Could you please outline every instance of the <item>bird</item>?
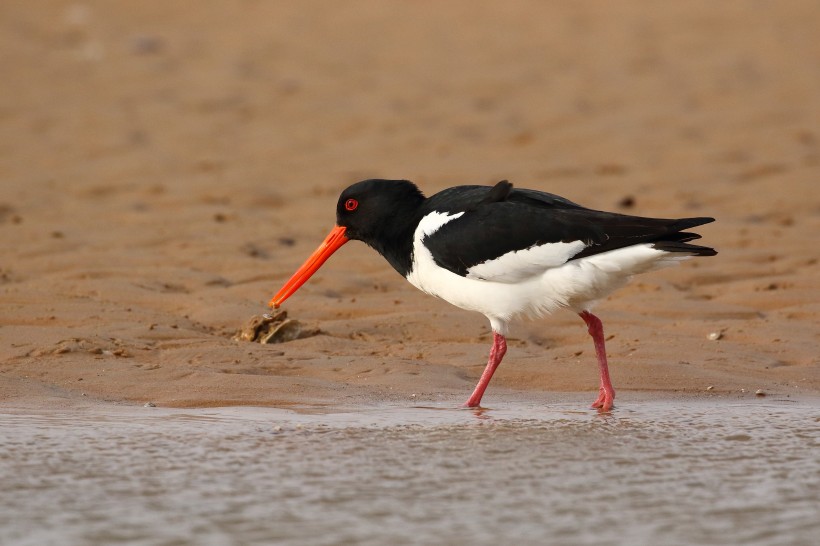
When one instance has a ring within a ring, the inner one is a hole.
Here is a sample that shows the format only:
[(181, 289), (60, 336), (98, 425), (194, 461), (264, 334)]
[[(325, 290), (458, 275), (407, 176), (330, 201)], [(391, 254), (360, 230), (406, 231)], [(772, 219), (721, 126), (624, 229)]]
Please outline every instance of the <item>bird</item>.
[(577, 313), (585, 323), (595, 349), (600, 379), (598, 394), (591, 407), (607, 413), (614, 407), (615, 392), (609, 373), (602, 321), (591, 312), (596, 303), (627, 283), (632, 276), (676, 264), (688, 258), (717, 255), (715, 249), (690, 243), (701, 235), (685, 230), (715, 221), (710, 217), (668, 219), (634, 216), (591, 209), (554, 194), (536, 190), (515, 188), (505, 179), (492, 186), (466, 185), (451, 187), (428, 197), (413, 183), (407, 180), (368, 179), (352, 184), (340, 193), (336, 208), (336, 224), (317, 249), (270, 300), (269, 306), (277, 309), (322, 266), (329, 257), (350, 240), (359, 240), (379, 252), (400, 275), (420, 290), (466, 310), (482, 313), (489, 320), (494, 338), (486, 367), (464, 407), (478, 408), (495, 371), (505, 356), (510, 325), (519, 320), (542, 317), (562, 308)]

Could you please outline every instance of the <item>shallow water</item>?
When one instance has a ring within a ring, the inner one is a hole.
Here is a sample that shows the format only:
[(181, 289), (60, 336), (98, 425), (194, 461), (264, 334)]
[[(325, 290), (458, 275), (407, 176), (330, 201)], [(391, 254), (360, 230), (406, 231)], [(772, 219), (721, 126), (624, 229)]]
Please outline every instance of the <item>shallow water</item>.
[(298, 410), (247, 408), (172, 410), (156, 408), (101, 408), (67, 411), (0, 410), (0, 544), (435, 544), (817, 544), (820, 521), (820, 405), (817, 401), (759, 400), (736, 402), (717, 399), (629, 402), (607, 416), (586, 410), (576, 401), (555, 405), (507, 403), (482, 412), (434, 407), (302, 408)]

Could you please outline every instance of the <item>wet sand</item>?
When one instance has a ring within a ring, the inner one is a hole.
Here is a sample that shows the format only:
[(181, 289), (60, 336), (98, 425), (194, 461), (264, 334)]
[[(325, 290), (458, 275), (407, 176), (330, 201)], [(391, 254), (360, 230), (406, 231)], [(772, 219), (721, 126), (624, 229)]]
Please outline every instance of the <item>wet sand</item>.
[[(742, 2), (316, 2), (301, 2), (147, 2), (0, 2), (0, 457), (0, 540), (3, 544), (226, 543), (260, 544), (523, 543), (597, 544), (617, 536), (631, 544), (812, 544), (817, 537), (820, 308), (817, 235), (820, 230), (820, 14), (811, 0), (762, 4)], [(491, 342), (487, 320), (419, 293), (364, 245), (349, 243), (286, 305), (288, 314), (319, 334), (282, 344), (264, 345), (233, 339), (331, 229), (337, 195), (348, 184), (366, 177), (410, 178), (429, 194), (452, 185), (511, 183), (552, 192), (593, 208), (660, 217), (713, 216), (719, 220), (698, 230), (721, 254), (639, 278), (597, 308), (604, 322), (617, 401), (611, 415), (587, 409), (598, 388), (594, 351), (580, 318), (566, 312), (513, 328), (506, 358), (484, 398), (486, 411), (457, 410), (481, 374)]]
[[(0, 46), (5, 84), (0, 89), (0, 393), (4, 405), (50, 408), (97, 402), (186, 407), (240, 405), (461, 403), (482, 371), (491, 339), (486, 320), (416, 292), (373, 251), (351, 243), (286, 305), (291, 316), (321, 331), (317, 336), (269, 347), (231, 339), (250, 317), (264, 312), (267, 300), (332, 227), (336, 196), (348, 183), (370, 176), (414, 179), (428, 194), (455, 184), (490, 184), (505, 177), (517, 185), (558, 193), (590, 207), (651, 216), (715, 216), (718, 222), (698, 229), (720, 255), (642, 277), (601, 305), (619, 410), (644, 392), (663, 400), (675, 393), (754, 398), (756, 390), (783, 396), (819, 393), (817, 243), (820, 218), (817, 184), (820, 173), (820, 44), (816, 4), (807, 0), (751, 9), (744, 3), (613, 4), (517, 2), (500, 5), (454, 2), (433, 6), (421, 3), (208, 3), (191, 12), (183, 2), (4, 4), (0, 9)], [(592, 401), (597, 383), (592, 345), (578, 317), (560, 313), (513, 329), (509, 352), (484, 401), (530, 390), (547, 406), (564, 392), (586, 392)]]

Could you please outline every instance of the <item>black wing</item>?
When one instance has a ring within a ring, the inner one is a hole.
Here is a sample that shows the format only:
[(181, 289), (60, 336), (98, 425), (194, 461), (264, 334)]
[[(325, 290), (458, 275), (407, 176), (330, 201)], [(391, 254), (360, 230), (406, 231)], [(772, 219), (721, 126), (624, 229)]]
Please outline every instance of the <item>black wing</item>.
[[(447, 190), (428, 199), (432, 210), (454, 214), (462, 213), (460, 217), (447, 223), (426, 238), (424, 242), (438, 265), (462, 276), (468, 276), (472, 267), (507, 256), (504, 262), (493, 268), (493, 280), (512, 282), (565, 263), (570, 260), (641, 243), (653, 243), (657, 249), (705, 256), (717, 254), (713, 249), (687, 244), (691, 240), (699, 238), (698, 234), (681, 232), (688, 228), (711, 222), (712, 218), (660, 219), (631, 216), (588, 209), (555, 195), (542, 192), (499, 187), (503, 182), (493, 187), (461, 187), (458, 197)], [(511, 252), (527, 250), (531, 251), (508, 256)], [(463, 207), (459, 211), (456, 202)]]

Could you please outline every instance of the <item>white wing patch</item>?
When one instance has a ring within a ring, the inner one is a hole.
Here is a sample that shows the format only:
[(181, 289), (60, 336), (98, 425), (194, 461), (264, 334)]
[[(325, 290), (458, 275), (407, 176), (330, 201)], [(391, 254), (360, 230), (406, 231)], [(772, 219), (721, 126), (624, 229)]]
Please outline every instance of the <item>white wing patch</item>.
[(497, 258), (476, 265), (468, 269), (467, 278), (507, 283), (514, 283), (543, 273), (548, 269), (561, 266), (588, 246), (582, 241), (574, 241), (569, 243), (561, 242), (544, 244), (521, 250), (509, 252)]
[(445, 224), (462, 216), (465, 212), (461, 212), (451, 215), (446, 213), (436, 212), (431, 212), (423, 217), (419, 223), (414, 233), (414, 243), (422, 243), (424, 238), (434, 233)]

